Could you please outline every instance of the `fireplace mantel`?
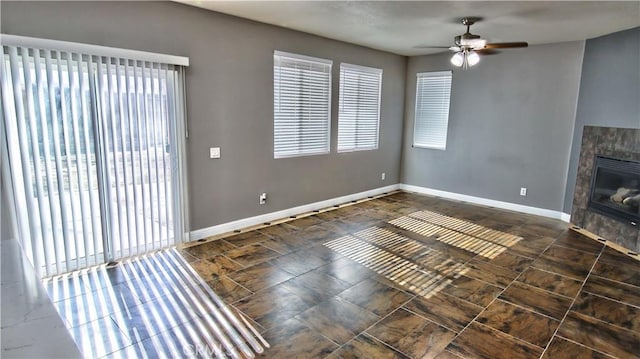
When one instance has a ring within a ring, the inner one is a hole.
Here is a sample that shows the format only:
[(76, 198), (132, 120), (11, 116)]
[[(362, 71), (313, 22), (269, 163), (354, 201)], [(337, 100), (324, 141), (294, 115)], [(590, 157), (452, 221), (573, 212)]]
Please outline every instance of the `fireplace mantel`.
[(589, 198), (595, 161), (598, 156), (610, 157), (630, 161), (640, 161), (640, 129), (634, 129), (584, 126), (582, 142), (572, 209), (571, 222), (577, 226), (581, 227), (594, 234), (635, 252), (640, 252), (640, 224), (634, 225), (628, 222), (620, 221), (604, 216), (588, 209)]

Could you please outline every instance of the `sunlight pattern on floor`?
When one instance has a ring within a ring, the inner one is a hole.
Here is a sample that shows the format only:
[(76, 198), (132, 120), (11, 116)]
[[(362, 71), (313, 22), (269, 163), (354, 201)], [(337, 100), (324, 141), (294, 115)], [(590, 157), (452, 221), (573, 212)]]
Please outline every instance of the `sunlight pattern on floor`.
[(432, 237), (441, 242), (463, 249), (490, 259), (494, 258), (522, 239), (521, 237), (488, 228), (469, 222), (428, 211), (420, 211), (396, 219), (389, 222), (391, 224), (403, 229), (428, 237)]
[(475, 223), (429, 211), (425, 210), (409, 214), (409, 216), (447, 228), (461, 232), (505, 246), (510, 247), (512, 246), (522, 239), (522, 237), (513, 234), (500, 231), (482, 226)]
[(112, 267), (100, 266), (71, 274), (50, 278), (44, 282), (61, 317), (68, 323), (69, 330), (76, 343), (86, 357), (138, 357), (153, 358), (161, 356), (174, 357), (196, 356), (207, 357), (252, 358), (258, 353), (262, 353), (268, 344), (244, 318), (225, 304), (193, 270), (174, 248), (131, 259)]
[[(363, 265), (390, 280), (418, 294), (427, 298), (438, 292), (447, 283), (442, 283), (446, 275), (453, 276), (460, 275), (463, 267), (461, 263), (451, 263), (447, 265), (434, 259), (440, 255), (421, 245), (414, 246), (413, 241), (408, 238), (396, 235), (378, 228), (374, 227), (355, 234), (378, 243), (374, 244), (350, 235), (344, 236), (323, 244), (333, 250)], [(416, 255), (421, 264), (414, 262), (409, 258)], [(390, 244), (390, 248), (385, 246)], [(428, 267), (433, 264), (433, 268)]]
[(434, 249), (429, 248), (417, 241), (393, 232), (377, 227), (374, 227), (355, 233), (355, 236), (359, 237), (383, 249), (417, 264), (431, 271), (434, 271), (443, 275), (450, 276), (456, 273), (456, 277), (461, 274), (462, 264), (445, 255)]

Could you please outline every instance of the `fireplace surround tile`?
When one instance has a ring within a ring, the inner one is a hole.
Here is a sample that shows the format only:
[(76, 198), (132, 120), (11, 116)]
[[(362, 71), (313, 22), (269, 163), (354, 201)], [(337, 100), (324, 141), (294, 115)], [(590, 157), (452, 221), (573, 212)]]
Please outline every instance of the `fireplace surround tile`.
[(640, 228), (610, 218), (587, 210), (590, 191), (591, 181), (596, 155), (617, 158), (627, 160), (640, 161), (640, 129), (617, 128), (607, 127), (584, 126), (583, 134), (572, 211), (572, 223), (608, 240), (612, 241), (632, 251), (640, 252)]

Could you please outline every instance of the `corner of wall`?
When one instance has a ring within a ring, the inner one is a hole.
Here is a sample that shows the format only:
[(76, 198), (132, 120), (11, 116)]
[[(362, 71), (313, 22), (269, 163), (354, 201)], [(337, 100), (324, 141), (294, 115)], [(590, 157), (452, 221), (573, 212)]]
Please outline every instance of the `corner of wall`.
[[(575, 178), (570, 178), (576, 176), (570, 176), (572, 165), (571, 157), (576, 145), (576, 133), (577, 119), (578, 103), (580, 95), (580, 87), (582, 79), (582, 74), (586, 42), (587, 41), (583, 40), (580, 42), (582, 49), (582, 53), (579, 59), (578, 66), (580, 70), (580, 76), (578, 77), (577, 90), (575, 100), (573, 125), (571, 133), (572, 132), (571, 145), (567, 154), (567, 166), (565, 176), (565, 184), (563, 192), (563, 201), (562, 212), (570, 216), (575, 185)], [(580, 135), (578, 141), (582, 140)], [(577, 163), (575, 167), (577, 168)]]
[(399, 164), (400, 162), (398, 177), (399, 183), (403, 183), (405, 179), (404, 170), (405, 144), (406, 140), (405, 135), (407, 123), (407, 100), (406, 102), (407, 94), (407, 87), (409, 72), (409, 66), (410, 56), (404, 56), (405, 61), (404, 68), (405, 72), (404, 81), (403, 92), (402, 94), (404, 101), (402, 112), (402, 128), (400, 144), (401, 147), (400, 152)]

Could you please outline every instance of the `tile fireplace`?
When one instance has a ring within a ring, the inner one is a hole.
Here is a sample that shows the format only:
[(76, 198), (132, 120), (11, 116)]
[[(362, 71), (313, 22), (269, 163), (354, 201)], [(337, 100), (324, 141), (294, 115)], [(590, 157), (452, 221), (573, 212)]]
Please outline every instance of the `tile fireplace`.
[(598, 236), (615, 243), (633, 252), (640, 252), (640, 129), (584, 126), (571, 218), (572, 223)]

